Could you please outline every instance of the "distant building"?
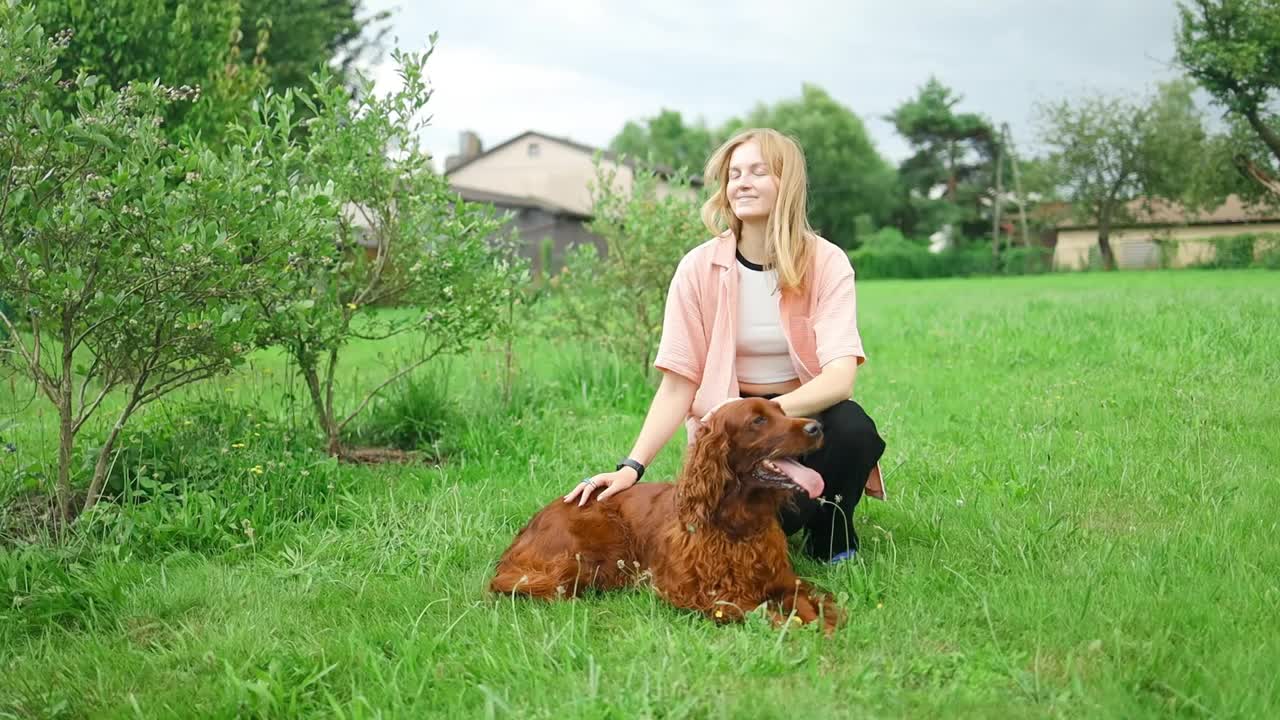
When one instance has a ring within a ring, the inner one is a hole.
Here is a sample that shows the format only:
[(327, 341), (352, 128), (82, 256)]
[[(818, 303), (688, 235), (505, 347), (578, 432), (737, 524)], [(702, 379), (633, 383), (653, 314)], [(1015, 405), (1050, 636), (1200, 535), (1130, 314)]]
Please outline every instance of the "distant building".
[[(477, 136), (471, 132), (461, 133), (459, 153), (446, 158), (445, 173), (453, 188), (466, 200), (491, 204), (511, 217), (508, 227), (518, 231), (523, 241), (522, 252), (532, 261), (534, 272), (541, 272), (545, 254), (553, 270), (562, 264), (565, 250), (573, 244), (592, 242), (604, 253), (604, 241), (585, 229), (584, 224), (591, 219), (592, 205), (591, 188), (596, 179), (595, 156), (599, 153), (602, 166), (616, 172), (615, 180), (624, 191), (629, 189), (634, 177), (635, 163), (629, 159), (622, 161), (614, 153), (570, 140), (528, 130), (485, 151)], [(674, 173), (670, 168), (655, 167), (659, 175), (668, 179)], [(704, 238), (689, 238), (691, 248)], [(700, 178), (694, 178), (694, 186), (701, 185)]]
[[(1190, 212), (1176, 204), (1160, 200), (1129, 202), (1128, 209), (1133, 221), (1114, 225), (1110, 234), (1110, 242), (1119, 268), (1124, 269), (1189, 266), (1212, 261), (1217, 250), (1210, 239), (1250, 234), (1280, 234), (1280, 212), (1271, 209), (1247, 207), (1239, 197), (1232, 195), (1219, 207), (1207, 212)], [(1054, 252), (1054, 266), (1058, 269), (1082, 269), (1088, 267), (1091, 249), (1098, 247), (1098, 228), (1096, 223), (1081, 223), (1069, 219), (1056, 222), (1056, 244)], [(1261, 242), (1254, 252), (1261, 252), (1267, 248)]]

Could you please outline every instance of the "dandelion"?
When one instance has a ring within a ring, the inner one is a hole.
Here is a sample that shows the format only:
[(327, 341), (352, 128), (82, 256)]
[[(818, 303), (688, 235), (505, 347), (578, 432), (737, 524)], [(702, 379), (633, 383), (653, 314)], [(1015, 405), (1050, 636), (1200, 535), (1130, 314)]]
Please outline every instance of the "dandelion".
[(347, 303), (346, 306), (349, 310), (355, 310), (359, 307), (354, 303)]
[(185, 426), (189, 426), (193, 424), (193, 420), (188, 419), (183, 422), (184, 427)]
[(261, 475), (264, 473), (264, 469), (262, 465), (254, 465), (249, 471), (257, 475)]
[(717, 618), (722, 618), (724, 614), (722, 610), (718, 609), (717, 609), (713, 615)]
[(883, 602), (879, 602), (878, 604), (877, 602), (877, 610), (882, 610), (884, 606)]
[(232, 442), (231, 447), (235, 449), (241, 449), (245, 447), (245, 443), (241, 442), (237, 442), (239, 443), (233, 443)]
[(799, 617), (795, 615), (790, 616), (790, 622), (797, 624), (803, 624), (803, 620)]

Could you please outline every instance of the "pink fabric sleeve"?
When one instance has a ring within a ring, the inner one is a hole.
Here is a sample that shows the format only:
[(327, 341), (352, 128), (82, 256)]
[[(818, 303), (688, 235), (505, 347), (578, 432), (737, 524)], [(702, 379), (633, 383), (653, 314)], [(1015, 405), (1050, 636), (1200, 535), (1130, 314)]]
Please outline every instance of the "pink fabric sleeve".
[(854, 276), (854, 271), (847, 255), (842, 251), (831, 262), (825, 263), (825, 271), (818, 289), (819, 294), (813, 316), (813, 326), (816, 342), (816, 349), (819, 365), (824, 366), (837, 358), (855, 356), (860, 366), (866, 359), (857, 325), (856, 298)]
[(707, 354), (706, 335), (702, 323), (695, 272), (690, 257), (686, 256), (679, 264), (670, 285), (666, 302), (661, 338), (654, 363), (656, 368), (678, 374), (700, 386)]

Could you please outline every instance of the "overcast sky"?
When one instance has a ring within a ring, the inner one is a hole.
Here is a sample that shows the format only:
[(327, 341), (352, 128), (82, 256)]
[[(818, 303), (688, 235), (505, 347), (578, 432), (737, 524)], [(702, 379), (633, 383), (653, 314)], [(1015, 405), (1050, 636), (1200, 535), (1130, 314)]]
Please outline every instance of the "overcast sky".
[[(1173, 0), (748, 0), (639, 0), (630, 3), (611, 0), (477, 0), (425, 3), (408, 0), (367, 0), (368, 10), (393, 9), (391, 46), (424, 49), (433, 30), (441, 36), (430, 65), (433, 122), (424, 139), (438, 166), (457, 148), (459, 131), (475, 130), (488, 148), (530, 128), (603, 147), (627, 120), (652, 116), (665, 106), (714, 126), (763, 102), (798, 96), (802, 83), (815, 83), (863, 118), (879, 151), (894, 162), (907, 155), (907, 147), (882, 117), (933, 75), (965, 97), (959, 108), (1009, 123), (1020, 150), (1032, 151), (1035, 139), (1034, 103), (1097, 88), (1110, 92), (1141, 93), (1177, 73), (1171, 67), (1177, 12)], [(387, 57), (374, 71), (382, 89), (395, 84), (394, 68)]]

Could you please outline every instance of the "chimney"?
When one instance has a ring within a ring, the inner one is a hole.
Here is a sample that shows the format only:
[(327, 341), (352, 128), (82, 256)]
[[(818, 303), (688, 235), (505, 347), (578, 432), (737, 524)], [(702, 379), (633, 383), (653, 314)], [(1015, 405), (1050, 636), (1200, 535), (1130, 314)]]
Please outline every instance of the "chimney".
[(479, 155), (483, 150), (482, 144), (478, 135), (470, 130), (465, 130), (460, 133), (459, 140), (459, 154), (447, 156), (445, 163), (447, 172), (459, 165)]

